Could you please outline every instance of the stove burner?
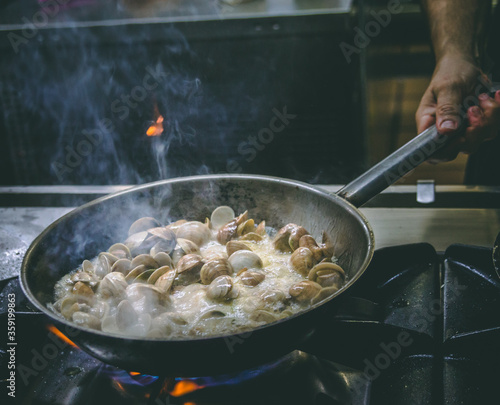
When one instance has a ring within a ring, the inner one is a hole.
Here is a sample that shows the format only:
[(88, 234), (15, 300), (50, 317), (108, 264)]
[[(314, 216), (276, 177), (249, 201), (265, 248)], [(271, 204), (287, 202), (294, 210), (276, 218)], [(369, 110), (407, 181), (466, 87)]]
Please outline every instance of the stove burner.
[[(276, 361), (234, 374), (189, 378), (177, 378), (145, 375), (108, 366), (47, 331), (44, 318), (35, 314), (14, 279), (0, 283), (0, 322), (5, 325), (7, 293), (16, 293), (16, 334), (18, 338), (17, 378), (20, 401), (24, 404), (86, 404), (188, 405), (305, 404), (312, 405), (387, 404), (494, 403), (497, 382), (500, 377), (500, 321), (500, 284), (495, 276), (491, 258), (491, 249), (455, 245), (449, 248), (441, 258), (429, 244), (394, 247), (378, 250), (368, 270), (356, 285), (343, 318), (329, 319), (327, 313), (311, 338), (295, 351)], [(6, 345), (0, 347), (1, 379), (5, 385)]]

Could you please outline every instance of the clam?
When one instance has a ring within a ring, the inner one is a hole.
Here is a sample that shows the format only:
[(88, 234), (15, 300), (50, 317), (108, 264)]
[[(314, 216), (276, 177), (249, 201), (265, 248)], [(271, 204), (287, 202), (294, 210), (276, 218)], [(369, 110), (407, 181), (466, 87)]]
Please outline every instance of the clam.
[(262, 236), (266, 235), (266, 231), (265, 226), (266, 225), (265, 221), (261, 221), (257, 227), (256, 228), (254, 232), (255, 233), (261, 236)]
[(345, 273), (343, 269), (338, 265), (330, 262), (321, 262), (315, 266), (311, 269), (308, 275), (308, 279), (316, 282), (323, 287), (334, 287), (340, 289), (344, 283), (345, 279)]
[(209, 261), (215, 259), (219, 259), (223, 258), (227, 259), (228, 255), (227, 255), (225, 247), (221, 245), (217, 244), (213, 244), (211, 245), (206, 247), (201, 254), (203, 258), (205, 261)]
[(241, 236), (240, 240), (247, 240), (252, 241), (259, 242), (263, 240), (263, 236), (260, 235), (254, 232), (250, 232), (246, 234), (242, 236)]
[(170, 256), (166, 253), (164, 252), (160, 252), (153, 255), (151, 255), (156, 262), (157, 262), (160, 267), (167, 266), (173, 267), (172, 266), (172, 260)]
[(97, 301), (90, 310), (89, 313), (95, 316), (100, 319), (101, 319), (108, 315), (110, 311), (110, 307), (108, 303), (104, 301)]
[(319, 262), (326, 259), (330, 260), (334, 253), (334, 249), (333, 244), (327, 233), (323, 232), (322, 240), (322, 244), (318, 245), (315, 239), (310, 235), (304, 235), (300, 238), (299, 242), (299, 246), (308, 248), (313, 253), (315, 262)]
[(139, 274), (132, 282), (133, 283), (148, 283), (148, 280), (150, 276), (154, 273), (156, 269), (149, 269)]
[(72, 289), (72, 292), (78, 299), (80, 301), (88, 302), (92, 300), (94, 296), (94, 293), (92, 289), (86, 284), (80, 281), (79, 281), (77, 282), (76, 282)]
[(132, 254), (138, 254), (147, 252), (150, 248), (146, 242), (149, 235), (147, 231), (136, 232), (132, 234), (125, 240), (124, 244), (128, 247)]
[(285, 252), (292, 252), (299, 247), (299, 241), (302, 236), (309, 233), (301, 226), (291, 223), (280, 229), (275, 238), (273, 242), (275, 248), (280, 251)]
[(200, 279), (200, 271), (205, 262), (201, 256), (196, 254), (189, 254), (182, 257), (177, 264), (177, 271), (179, 275), (179, 283), (184, 285), (199, 281)]
[(201, 256), (197, 254), (187, 254), (181, 258), (177, 264), (177, 270), (179, 274), (186, 272), (197, 272), (198, 274), (205, 262)]
[(319, 292), (323, 288), (319, 284), (309, 280), (304, 280), (295, 284), (290, 287), (289, 292), (292, 298), (299, 302), (310, 302)]
[(253, 219), (248, 219), (240, 224), (237, 228), (237, 232), (236, 232), (238, 236), (241, 236), (254, 231), (255, 229), (255, 224)]
[(97, 291), (103, 298), (117, 297), (121, 297), (124, 293), (128, 285), (124, 275), (118, 272), (111, 272), (104, 277), (101, 281), (98, 286)]
[(87, 284), (91, 287), (93, 287), (97, 284), (99, 280), (97, 276), (92, 272), (84, 271), (78, 271), (71, 276), (71, 281), (75, 283), (78, 282), (86, 283)]
[(60, 313), (67, 319), (71, 319), (74, 312), (82, 310), (86, 304), (77, 302), (77, 297), (73, 296), (69, 296), (63, 299), (62, 299), (59, 306), (60, 306)]
[(157, 279), (154, 285), (164, 294), (168, 293), (170, 290), (176, 277), (177, 277), (177, 270), (173, 269), (167, 269), (167, 271)]
[(156, 228), (147, 229), (148, 235), (146, 239), (142, 245), (146, 248), (154, 248), (155, 254), (161, 251), (170, 254), (176, 245), (176, 234), (170, 229), (163, 227), (156, 227)]
[(200, 271), (200, 275), (202, 283), (206, 285), (210, 284), (214, 279), (220, 276), (225, 275), (231, 275), (233, 272), (232, 266), (227, 259), (217, 259), (206, 262), (203, 266)]
[(72, 320), (76, 325), (86, 327), (93, 329), (100, 330), (101, 326), (101, 322), (100, 319), (91, 314), (85, 312), (79, 311), (75, 311), (72, 316)]
[(251, 248), (246, 244), (240, 241), (232, 240), (228, 242), (227, 241), (226, 248), (227, 256), (229, 257), (235, 252), (241, 250), (246, 250), (251, 251)]
[(176, 265), (182, 256), (189, 254), (200, 254), (198, 246), (193, 242), (189, 240), (181, 238), (177, 238), (177, 245), (171, 255), (173, 264)]
[(162, 291), (158, 288), (154, 286), (149, 284), (136, 283), (129, 285), (126, 289), (126, 294), (128, 301), (134, 302), (140, 300), (144, 298), (152, 305), (157, 305), (160, 301), (162, 297)]
[(320, 246), (324, 258), (331, 259), (334, 254), (334, 247), (333, 242), (328, 234), (324, 231), (323, 230), (322, 239), (322, 244), (320, 244)]
[(135, 221), (130, 227), (128, 233), (129, 236), (140, 232), (146, 231), (149, 229), (161, 226), (161, 225), (155, 218), (149, 217), (144, 217)]
[(223, 226), (233, 220), (235, 216), (235, 214), (231, 207), (225, 206), (218, 206), (212, 213), (210, 218), (212, 229), (219, 230)]
[(159, 278), (166, 273), (166, 272), (171, 270), (171, 268), (167, 265), (168, 266), (164, 266), (160, 267), (153, 272), (149, 277), (147, 280), (148, 285), (149, 284), (153, 284), (154, 285)]
[(263, 263), (261, 259), (258, 255), (251, 251), (247, 250), (240, 250), (235, 252), (230, 256), (228, 260), (231, 265), (233, 270), (237, 272), (244, 268), (250, 269), (251, 268), (263, 268)]
[(125, 280), (129, 283), (133, 282), (137, 276), (147, 270), (147, 269), (144, 265), (140, 265), (130, 270), (130, 272), (125, 276)]
[(315, 239), (310, 235), (304, 235), (299, 239), (299, 244), (300, 248), (307, 248), (313, 255), (314, 262), (316, 263), (320, 262), (323, 258), (322, 250), (321, 249), (318, 245)]
[(322, 288), (316, 296), (311, 300), (311, 304), (313, 305), (326, 299), (332, 295), (340, 289), (335, 286), (330, 287)]
[(220, 244), (225, 245), (225, 244), (236, 236), (237, 228), (238, 227), (236, 218), (234, 219), (219, 229), (218, 233), (217, 234), (217, 240)]
[(121, 243), (117, 243), (113, 245), (108, 249), (108, 252), (112, 254), (119, 259), (131, 259), (132, 257), (131, 253), (129, 249), (125, 244)]
[(166, 228), (167, 228), (175, 232), (181, 225), (187, 222), (187, 220), (183, 219), (181, 219), (167, 225)]
[(108, 252), (100, 252), (98, 256), (102, 261), (102, 258), (106, 258), (110, 266), (112, 266), (119, 258), (113, 254), (112, 254)]
[(245, 211), (244, 213), (235, 218), (225, 225), (218, 230), (217, 236), (217, 240), (220, 244), (225, 245), (229, 241), (237, 236), (237, 232), (238, 226), (248, 220), (248, 211)]
[(110, 266), (109, 259), (104, 255), (100, 254), (97, 259), (94, 265), (93, 266), (94, 272), (99, 278), (103, 278), (105, 275), (109, 273), (111, 269), (111, 264)]
[(292, 254), (290, 258), (290, 264), (293, 269), (305, 277), (309, 274), (309, 272), (315, 263), (314, 255), (310, 249), (306, 247), (300, 247), (295, 250)]
[(159, 267), (158, 263), (148, 254), (141, 254), (137, 256), (131, 261), (131, 268), (136, 268), (137, 266), (144, 265), (146, 269), (155, 269)]
[(111, 268), (111, 272), (119, 272), (124, 274), (125, 275), (130, 271), (132, 267), (132, 261), (126, 258), (123, 258), (116, 261)]
[(75, 296), (84, 300), (87, 301), (91, 300), (94, 296), (94, 291), (86, 284), (80, 281), (77, 281), (73, 287), (71, 291)]
[(148, 253), (153, 257), (160, 253), (164, 253), (168, 255), (165, 251), (165, 246), (162, 242), (158, 242), (152, 246)]
[(94, 273), (95, 275), (95, 267), (92, 263), (92, 262), (88, 260), (84, 260), (82, 264), (82, 265), (83, 272)]
[(280, 290), (276, 289), (269, 289), (262, 292), (260, 296), (265, 303), (270, 305), (277, 304), (284, 302), (286, 298), (286, 296), (284, 292)]
[(190, 221), (183, 224), (177, 229), (176, 234), (177, 237), (189, 240), (193, 242), (198, 246), (202, 246), (211, 240), (212, 234), (210, 230), (207, 225), (201, 222), (195, 221)]
[(292, 251), (296, 250), (299, 246), (299, 242), (301, 237), (304, 235), (308, 234), (307, 230), (301, 226), (297, 226), (296, 228), (292, 229), (289, 239), (289, 246), (291, 247)]
[(231, 276), (224, 275), (216, 278), (211, 282), (207, 289), (206, 293), (208, 298), (216, 300), (225, 300), (232, 299), (237, 297), (237, 291), (233, 287), (233, 282)]
[(241, 275), (241, 280), (244, 285), (248, 286), (253, 287), (259, 284), (265, 279), (265, 275), (262, 273), (257, 271), (245, 270)]
[(137, 323), (139, 319), (138, 315), (132, 306), (130, 302), (126, 300), (122, 300), (117, 307), (116, 320), (116, 324), (119, 330), (125, 331), (133, 326)]

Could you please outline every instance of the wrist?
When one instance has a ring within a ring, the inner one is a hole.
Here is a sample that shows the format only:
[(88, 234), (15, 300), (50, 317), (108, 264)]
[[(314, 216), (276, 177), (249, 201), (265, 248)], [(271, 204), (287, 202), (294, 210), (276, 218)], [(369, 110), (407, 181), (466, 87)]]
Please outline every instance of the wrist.
[(439, 53), (437, 52), (435, 53), (436, 59), (436, 65), (445, 64), (450, 62), (453, 63), (463, 63), (463, 62), (479, 67), (480, 65), (479, 61), (479, 57), (476, 57), (473, 53), (469, 52), (459, 49), (454, 49), (450, 47), (445, 51)]

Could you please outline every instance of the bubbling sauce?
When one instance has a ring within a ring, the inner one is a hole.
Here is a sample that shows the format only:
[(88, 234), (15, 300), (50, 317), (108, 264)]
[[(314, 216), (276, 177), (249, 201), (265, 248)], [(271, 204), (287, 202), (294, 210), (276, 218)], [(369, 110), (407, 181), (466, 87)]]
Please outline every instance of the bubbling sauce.
[(80, 267), (63, 277), (55, 286), (54, 302), (47, 306), (58, 315), (81, 326), (123, 336), (169, 339), (181, 339), (239, 333), (289, 316), (304, 310), (335, 293), (345, 282), (345, 272), (336, 263), (333, 246), (325, 233), (320, 244), (301, 226), (289, 223), (277, 232), (265, 226), (264, 221), (257, 225), (246, 212), (236, 217), (231, 208), (223, 206), (216, 209), (205, 223), (181, 220), (163, 227), (155, 218), (141, 218), (131, 225), (128, 238), (122, 243), (117, 243), (91, 260), (85, 260)]

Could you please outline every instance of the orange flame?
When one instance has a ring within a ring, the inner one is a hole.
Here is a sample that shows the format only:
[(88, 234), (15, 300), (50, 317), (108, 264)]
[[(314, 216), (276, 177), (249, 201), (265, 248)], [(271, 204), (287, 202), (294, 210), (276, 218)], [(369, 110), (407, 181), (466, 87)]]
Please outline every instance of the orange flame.
[(176, 383), (176, 384), (170, 393), (171, 396), (178, 397), (188, 394), (197, 390), (201, 388), (203, 388), (203, 386), (199, 386), (199, 385), (192, 381), (186, 380), (182, 380)]
[(163, 126), (163, 121), (164, 119), (162, 115), (159, 115), (155, 123), (148, 128), (146, 132), (147, 136), (151, 137), (154, 136), (158, 136), (162, 134), (164, 129)]
[(142, 374), (138, 372), (130, 372), (128, 373), (132, 376), (136, 376)]
[(75, 348), (77, 348), (79, 347), (66, 336), (61, 332), (53, 325), (50, 325), (47, 327), (49, 331), (58, 337), (64, 342), (69, 345)]

